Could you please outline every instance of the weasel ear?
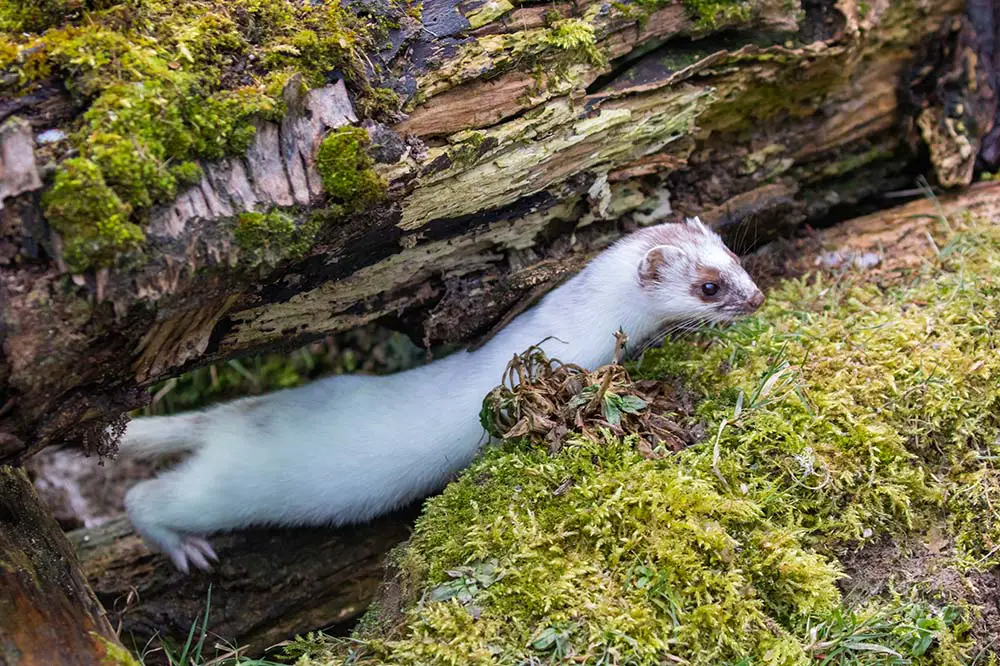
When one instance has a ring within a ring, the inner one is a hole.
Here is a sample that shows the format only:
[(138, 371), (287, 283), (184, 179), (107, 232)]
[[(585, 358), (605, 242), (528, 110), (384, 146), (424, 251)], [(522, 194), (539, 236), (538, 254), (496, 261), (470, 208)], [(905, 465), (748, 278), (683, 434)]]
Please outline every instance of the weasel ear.
[(653, 285), (661, 280), (661, 271), (666, 267), (679, 262), (685, 258), (684, 251), (675, 246), (667, 245), (659, 245), (648, 250), (640, 262), (638, 269), (638, 276), (640, 284), (645, 287)]
[(696, 216), (691, 218), (686, 218), (685, 223), (688, 227), (694, 230), (707, 234), (709, 233), (709, 229), (702, 223), (699, 217)]

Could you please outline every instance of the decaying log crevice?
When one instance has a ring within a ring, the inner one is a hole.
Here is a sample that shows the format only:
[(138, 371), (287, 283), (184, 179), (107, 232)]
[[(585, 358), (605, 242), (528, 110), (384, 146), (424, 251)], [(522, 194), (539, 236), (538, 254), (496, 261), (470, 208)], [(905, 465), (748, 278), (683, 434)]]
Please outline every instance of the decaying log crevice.
[(9, 467), (0, 467), (0, 666), (56, 666), (65, 665), (98, 666), (109, 663), (128, 663), (116, 661), (124, 652), (100, 605), (78, 570), (73, 550), (56, 522), (39, 502), (25, 473)]
[[(212, 573), (197, 572), (187, 576), (177, 572), (163, 556), (151, 554), (123, 517), (96, 528), (71, 532), (69, 538), (76, 546), (82, 569), (125, 643), (140, 650), (154, 638), (181, 644), (194, 624), (208, 612), (208, 633), (254, 655), (294, 635), (318, 629), (327, 629), (355, 619), (367, 606), (382, 581), (384, 555), (407, 538), (416, 510), (406, 509), (359, 527), (339, 529), (305, 529), (251, 530), (212, 539), (222, 561)], [(150, 664), (159, 659), (151, 654)]]
[[(280, 122), (261, 122), (248, 154), (205, 164), (202, 181), (149, 215), (144, 265), (66, 276), (59, 261), (60, 239), (46, 227), (38, 206), (47, 171), (31, 157), (28, 135), (44, 129), (9, 119), (3, 129), (0, 226), (0, 337), (0, 460), (19, 460), (50, 443), (76, 443), (98, 453), (113, 450), (105, 427), (146, 399), (145, 386), (192, 366), (308, 339), (390, 317), (427, 342), (468, 342), (487, 331), (519, 302), (579, 266), (588, 254), (633, 225), (698, 213), (733, 232), (758, 239), (847, 210), (893, 189), (909, 188), (926, 158), (946, 183), (969, 178), (984, 135), (991, 129), (992, 63), (974, 56), (994, 26), (961, 20), (962, 0), (754, 2), (747, 16), (706, 26), (676, 2), (638, 18), (605, 3), (561, 4), (554, 9), (594, 31), (593, 51), (565, 50), (550, 42), (551, 7), (436, 0), (424, 4), (421, 22), (406, 17), (383, 52), (368, 54), (407, 101), (408, 116), (392, 127), (361, 120), (342, 81), (304, 93), (294, 82), (286, 87), (287, 116)], [(242, 211), (281, 208), (302, 218), (325, 204), (314, 166), (315, 147), (329, 129), (359, 121), (370, 133), (378, 169), (389, 183), (388, 199), (360, 213), (327, 221), (305, 259), (251, 265), (232, 237), (233, 218)], [(926, 68), (953, 75), (945, 88), (927, 85)]]

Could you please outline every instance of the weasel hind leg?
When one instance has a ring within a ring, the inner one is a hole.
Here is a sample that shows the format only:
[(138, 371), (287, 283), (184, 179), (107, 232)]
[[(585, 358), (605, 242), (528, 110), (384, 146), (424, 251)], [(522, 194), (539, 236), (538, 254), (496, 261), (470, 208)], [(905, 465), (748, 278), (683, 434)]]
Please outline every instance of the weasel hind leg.
[(131, 523), (149, 545), (167, 554), (177, 569), (185, 573), (189, 572), (191, 564), (200, 569), (207, 571), (211, 569), (211, 561), (218, 561), (218, 557), (209, 543), (202, 535), (184, 528), (193, 516), (211, 514), (211, 507), (203, 506), (209, 498), (191, 492), (189, 485), (183, 481), (183, 466), (157, 478), (141, 482), (129, 490), (124, 501)]

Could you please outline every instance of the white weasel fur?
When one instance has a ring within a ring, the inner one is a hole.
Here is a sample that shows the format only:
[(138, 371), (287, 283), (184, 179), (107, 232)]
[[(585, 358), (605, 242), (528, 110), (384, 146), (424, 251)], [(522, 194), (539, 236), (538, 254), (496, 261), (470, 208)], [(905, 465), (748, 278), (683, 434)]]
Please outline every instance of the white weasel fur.
[[(518, 317), (478, 351), (457, 353), (419, 368), (387, 376), (336, 375), (302, 387), (235, 401), (193, 414), (138, 419), (130, 423), (119, 448), (125, 455), (158, 455), (185, 449), (194, 454), (171, 471), (132, 487), (126, 498), (127, 511), (137, 531), (153, 546), (168, 553), (180, 570), (188, 571), (189, 562), (204, 569), (216, 555), (201, 535), (259, 524), (284, 525), (343, 524), (367, 520), (438, 489), (471, 461), (486, 438), (477, 417), (484, 397), (498, 382), (510, 357), (539, 342), (548, 355), (592, 369), (613, 360), (616, 331), (621, 327), (633, 343), (645, 340), (668, 324), (700, 320), (726, 321), (756, 309), (764, 297), (718, 237), (695, 219), (682, 224), (665, 224), (635, 232), (600, 254), (581, 272)], [(724, 296), (709, 303), (695, 291), (705, 274), (718, 276)]]

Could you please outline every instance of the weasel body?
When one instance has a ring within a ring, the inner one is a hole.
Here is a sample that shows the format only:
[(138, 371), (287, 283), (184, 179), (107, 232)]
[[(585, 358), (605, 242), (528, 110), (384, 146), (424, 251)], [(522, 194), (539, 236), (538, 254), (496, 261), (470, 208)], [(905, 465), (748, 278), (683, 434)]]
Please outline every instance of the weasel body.
[(765, 297), (716, 234), (694, 219), (682, 224), (665, 224), (636, 231), (601, 253), (585, 269), (519, 316), (476, 352), (459, 352), (430, 364), (389, 376), (338, 375), (318, 380), (302, 387), (239, 400), (191, 414), (137, 419), (130, 423), (119, 448), (126, 455), (157, 455), (186, 450), (194, 453), (177, 467), (130, 489), (125, 504), (135, 529), (154, 547), (167, 553), (179, 569), (187, 571), (190, 563), (206, 570), (215, 554), (203, 535), (255, 525), (333, 525), (365, 521), (440, 488), (473, 459), (485, 437), (478, 416), (483, 398), (498, 382), (511, 356), (539, 343), (550, 356), (591, 369), (613, 360), (616, 331), (621, 327), (632, 341), (641, 342), (671, 324), (730, 320), (758, 309)]

